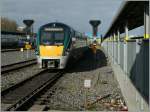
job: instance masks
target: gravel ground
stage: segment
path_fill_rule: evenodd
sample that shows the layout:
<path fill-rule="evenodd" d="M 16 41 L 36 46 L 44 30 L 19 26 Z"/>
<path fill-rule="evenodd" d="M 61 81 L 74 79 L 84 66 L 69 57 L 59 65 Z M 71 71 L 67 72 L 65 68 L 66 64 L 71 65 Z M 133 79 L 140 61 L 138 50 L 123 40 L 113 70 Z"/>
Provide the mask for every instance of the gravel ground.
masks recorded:
<path fill-rule="evenodd" d="M 42 96 L 41 95 L 40 103 L 43 99 L 43 103 L 40 104 L 48 105 L 46 106 L 51 110 L 61 110 L 65 111 L 67 110 L 78 111 L 82 110 L 101 111 L 121 110 L 126 109 L 125 102 L 118 84 L 111 67 L 102 51 L 101 50 L 97 50 L 97 55 L 93 55 L 92 51 L 88 50 L 85 54 L 84 58 L 77 63 L 73 68 L 73 69 L 68 72 L 55 84 L 53 88 L 48 91 Z M 86 79 L 91 80 L 91 87 L 88 89 L 84 87 L 84 82 Z M 37 102 L 39 102 L 38 99 Z M 45 98 L 46 95 L 46 100 Z"/>
<path fill-rule="evenodd" d="M 37 65 L 31 65 L 31 66 L 17 70 L 3 74 L 2 76 L 1 74 L 1 90 L 3 90 L 9 87 L 22 81 L 32 76 L 41 71 L 43 70 L 41 69 L 39 69 Z"/>
<path fill-rule="evenodd" d="M 22 61 L 28 60 L 31 59 L 36 58 L 35 53 L 34 55 L 34 50 L 29 50 L 29 54 L 27 58 L 27 51 L 26 50 L 22 52 L 20 51 L 5 52 L 1 52 L 1 63 L 2 67 L 4 65 L 6 65 L 19 62 Z"/>

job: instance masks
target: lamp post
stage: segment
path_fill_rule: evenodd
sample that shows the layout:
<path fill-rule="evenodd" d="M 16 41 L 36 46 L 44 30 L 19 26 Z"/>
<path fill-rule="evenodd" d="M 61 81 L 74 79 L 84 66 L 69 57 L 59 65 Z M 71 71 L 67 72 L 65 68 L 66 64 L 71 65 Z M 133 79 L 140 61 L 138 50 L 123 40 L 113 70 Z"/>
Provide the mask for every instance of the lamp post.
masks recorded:
<path fill-rule="evenodd" d="M 31 19 L 27 20 L 23 20 L 23 22 L 26 26 L 26 34 L 28 42 L 27 44 L 26 42 L 27 55 L 27 59 L 29 56 L 29 50 L 31 47 L 30 43 L 29 45 L 30 41 L 30 37 L 31 33 L 34 33 L 32 32 L 31 31 L 31 26 L 33 29 L 33 26 L 32 26 L 34 22 L 34 20 L 29 20 Z"/>

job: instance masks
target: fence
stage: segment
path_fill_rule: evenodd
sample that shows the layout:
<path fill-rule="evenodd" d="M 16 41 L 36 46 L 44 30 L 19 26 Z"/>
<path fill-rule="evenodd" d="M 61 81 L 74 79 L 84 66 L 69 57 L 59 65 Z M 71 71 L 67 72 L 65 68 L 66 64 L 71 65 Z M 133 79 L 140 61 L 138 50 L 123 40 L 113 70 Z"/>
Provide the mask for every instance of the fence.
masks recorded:
<path fill-rule="evenodd" d="M 102 47 L 103 46 L 106 53 L 113 61 L 113 63 L 119 64 L 121 68 L 124 72 L 129 78 L 133 84 L 145 99 L 148 101 L 149 95 L 149 39 L 134 39 L 132 40 L 128 40 L 127 42 L 121 41 L 113 41 L 107 40 L 102 43 Z"/>

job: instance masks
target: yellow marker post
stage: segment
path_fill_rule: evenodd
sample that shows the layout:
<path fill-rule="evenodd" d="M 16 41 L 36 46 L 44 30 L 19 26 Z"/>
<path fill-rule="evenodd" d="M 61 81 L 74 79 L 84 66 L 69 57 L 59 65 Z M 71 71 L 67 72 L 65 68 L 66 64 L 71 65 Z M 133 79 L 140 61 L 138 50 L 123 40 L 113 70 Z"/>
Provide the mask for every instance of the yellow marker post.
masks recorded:
<path fill-rule="evenodd" d="M 127 35 L 124 40 L 126 43 L 129 39 L 129 37 Z"/>
<path fill-rule="evenodd" d="M 30 44 L 26 44 L 25 47 L 25 48 L 29 50 L 30 48 L 31 50 L 31 45 Z"/>
<path fill-rule="evenodd" d="M 29 49 L 31 49 L 31 45 L 27 42 L 25 46 L 25 47 L 27 50 L 27 60 L 29 57 Z"/>
<path fill-rule="evenodd" d="M 144 39 L 149 39 L 150 38 L 150 34 L 144 34 Z"/>

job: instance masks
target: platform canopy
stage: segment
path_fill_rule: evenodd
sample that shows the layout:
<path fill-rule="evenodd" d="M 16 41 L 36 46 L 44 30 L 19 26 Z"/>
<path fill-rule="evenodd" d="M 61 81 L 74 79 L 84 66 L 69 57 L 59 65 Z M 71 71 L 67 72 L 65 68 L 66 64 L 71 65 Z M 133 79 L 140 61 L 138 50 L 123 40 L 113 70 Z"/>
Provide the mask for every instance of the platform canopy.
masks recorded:
<path fill-rule="evenodd" d="M 125 31 L 124 27 L 126 26 L 124 25 L 127 25 L 129 30 L 132 30 L 133 29 L 141 26 L 144 25 L 144 11 L 146 6 L 148 6 L 149 2 L 147 1 L 127 1 L 123 3 L 119 11 L 115 17 L 113 21 L 105 35 L 104 38 L 106 38 L 112 34 L 113 33 L 117 33 L 118 29 L 120 32 L 120 33 L 124 33 Z"/>

